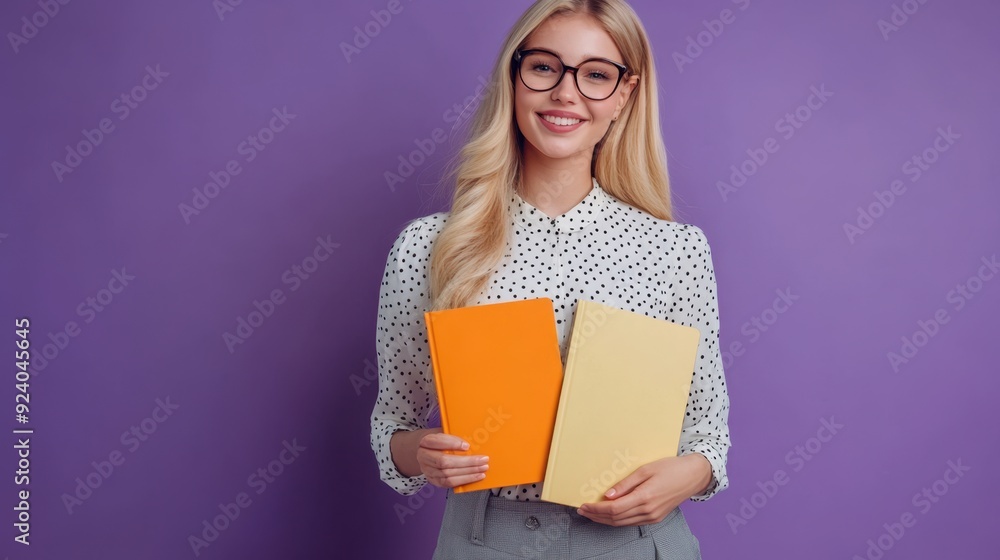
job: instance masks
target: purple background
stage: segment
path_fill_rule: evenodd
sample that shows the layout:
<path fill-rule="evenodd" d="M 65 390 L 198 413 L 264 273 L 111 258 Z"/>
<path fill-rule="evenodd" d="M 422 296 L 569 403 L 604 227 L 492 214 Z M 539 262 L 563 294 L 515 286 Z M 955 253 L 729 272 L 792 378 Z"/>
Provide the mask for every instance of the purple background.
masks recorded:
<path fill-rule="evenodd" d="M 341 48 L 389 2 L 243 2 L 220 18 L 211 2 L 69 2 L 16 51 L 9 41 L 41 7 L 37 1 L 16 0 L 1 7 L 4 120 L 0 206 L 0 345 L 5 346 L 0 419 L 14 429 L 14 317 L 28 316 L 36 354 L 72 320 L 80 329 L 31 379 L 31 547 L 13 544 L 15 436 L 1 437 L 3 553 L 10 558 L 178 559 L 195 557 L 188 539 L 243 491 L 253 500 L 199 558 L 430 558 L 440 524 L 444 492 L 429 486 L 425 498 L 403 498 L 381 482 L 369 443 L 369 417 L 378 386 L 370 381 L 379 280 L 391 241 L 408 219 L 447 208 L 449 192 L 437 179 L 463 139 L 452 107 L 474 99 L 506 32 L 530 2 L 408 2 L 350 62 Z M 664 130 L 679 221 L 701 225 L 712 243 L 720 293 L 722 346 L 742 344 L 743 353 L 725 360 L 731 400 L 730 488 L 707 502 L 682 504 L 706 558 L 861 558 L 881 535 L 885 558 L 996 558 L 998 432 L 996 419 L 999 277 L 969 281 L 1000 248 L 1000 194 L 991 185 L 997 170 L 999 6 L 994 2 L 928 0 L 886 39 L 877 22 L 893 16 L 892 1 L 634 1 L 656 49 Z M 451 135 L 413 174 L 390 189 L 384 176 L 439 127 Z M 229 349 L 222 337 L 276 288 L 286 297 L 244 343 Z M 106 117 L 116 127 L 61 181 L 52 166 Z M 736 191 L 723 198 L 716 186 L 771 137 L 780 148 Z M 187 223 L 179 209 L 232 159 L 242 171 Z M 843 229 L 898 178 L 906 188 L 863 234 L 849 239 Z M 125 460 L 70 514 L 62 499 L 116 450 Z M 940 309 L 947 320 L 897 372 L 886 358 Z M 238 147 L 283 108 L 295 116 L 251 162 Z M 178 407 L 136 450 L 120 439 L 167 397 Z M 311 255 L 320 236 L 340 245 L 294 291 L 281 275 Z M 787 139 L 774 126 L 823 85 L 833 94 Z M 933 146 L 939 126 L 960 135 L 915 182 L 903 164 Z M 689 64 L 673 60 L 726 7 L 736 16 Z M 306 448 L 258 493 L 247 477 L 279 457 L 284 440 Z M 122 267 L 135 278 L 100 311 L 77 313 Z M 127 114 L 113 102 L 142 82 L 147 65 L 169 73 Z M 958 461 L 970 468 L 926 508 L 912 499 Z M 966 282 L 977 293 L 959 309 L 948 293 Z M 885 529 L 908 512 L 917 522 L 896 539 Z M 781 314 L 768 310 L 784 288 L 799 298 Z M 824 443 L 812 439 L 829 418 L 844 426 Z M 762 491 L 780 470 L 788 483 Z M 796 446 L 808 447 L 809 461 L 795 461 Z M 755 316 L 772 323 L 755 335 Z"/>

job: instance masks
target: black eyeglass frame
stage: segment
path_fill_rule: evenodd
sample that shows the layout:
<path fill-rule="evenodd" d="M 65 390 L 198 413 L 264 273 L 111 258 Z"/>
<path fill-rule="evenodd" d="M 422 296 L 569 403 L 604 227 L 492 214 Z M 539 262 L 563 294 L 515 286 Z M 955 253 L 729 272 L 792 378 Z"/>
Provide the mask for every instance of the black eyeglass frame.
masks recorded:
<path fill-rule="evenodd" d="M 513 60 L 514 60 L 516 73 L 521 82 L 529 89 L 533 91 L 540 92 L 550 91 L 559 86 L 567 71 L 573 70 L 574 82 L 579 93 L 588 99 L 595 101 L 602 101 L 607 99 L 614 95 L 625 75 L 629 73 L 629 68 L 624 65 L 608 59 L 596 57 L 585 60 L 576 67 L 567 65 L 563 61 L 557 54 L 545 49 L 523 49 L 515 52 Z M 592 61 L 598 61 L 608 63 L 614 66 L 620 71 L 615 86 L 609 95 L 603 98 L 594 98 L 584 94 L 578 81 L 578 68 Z M 523 58 L 527 55 L 533 53 L 544 53 L 552 56 L 557 59 L 562 67 L 562 72 L 554 85 L 546 89 L 536 89 L 527 85 L 521 72 Z"/>

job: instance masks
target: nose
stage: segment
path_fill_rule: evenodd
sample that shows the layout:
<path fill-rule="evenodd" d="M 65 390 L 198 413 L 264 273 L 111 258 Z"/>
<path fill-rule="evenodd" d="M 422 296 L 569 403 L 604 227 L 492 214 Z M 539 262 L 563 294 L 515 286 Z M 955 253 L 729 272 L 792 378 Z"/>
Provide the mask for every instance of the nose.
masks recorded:
<path fill-rule="evenodd" d="M 569 89 L 569 95 L 574 95 L 578 92 L 576 82 L 576 68 L 567 68 L 553 90 L 553 95 L 560 99 L 564 99 L 567 94 L 563 91 L 567 88 Z M 569 76 L 570 72 L 573 72 L 573 78 Z"/>

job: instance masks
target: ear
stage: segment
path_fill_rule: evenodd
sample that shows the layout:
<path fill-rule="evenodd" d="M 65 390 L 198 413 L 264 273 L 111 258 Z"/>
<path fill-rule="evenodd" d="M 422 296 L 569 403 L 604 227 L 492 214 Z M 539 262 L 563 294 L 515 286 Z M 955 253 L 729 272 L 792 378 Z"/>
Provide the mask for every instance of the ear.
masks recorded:
<path fill-rule="evenodd" d="M 639 82 L 639 75 L 631 75 L 622 85 L 618 103 L 613 118 L 616 119 L 619 117 L 620 113 L 626 104 L 633 90 Z"/>

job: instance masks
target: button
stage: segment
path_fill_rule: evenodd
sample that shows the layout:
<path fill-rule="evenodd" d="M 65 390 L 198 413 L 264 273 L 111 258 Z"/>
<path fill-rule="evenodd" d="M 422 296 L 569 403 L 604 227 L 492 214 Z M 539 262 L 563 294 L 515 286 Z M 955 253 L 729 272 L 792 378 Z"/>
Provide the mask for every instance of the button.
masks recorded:
<path fill-rule="evenodd" d="M 525 521 L 525 525 L 528 529 L 532 530 L 536 530 L 540 525 L 539 520 L 534 516 L 529 516 Z"/>

